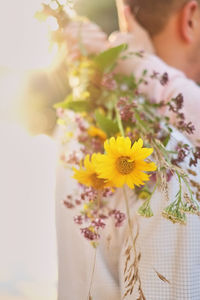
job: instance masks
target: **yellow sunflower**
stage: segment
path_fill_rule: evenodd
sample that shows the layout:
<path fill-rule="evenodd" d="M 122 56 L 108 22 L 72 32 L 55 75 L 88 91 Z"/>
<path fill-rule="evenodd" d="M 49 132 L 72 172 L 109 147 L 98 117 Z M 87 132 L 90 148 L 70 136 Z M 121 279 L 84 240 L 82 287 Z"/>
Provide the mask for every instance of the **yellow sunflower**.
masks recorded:
<path fill-rule="evenodd" d="M 149 175 L 143 172 L 146 171 L 155 171 L 157 167 L 154 162 L 147 162 L 143 160 L 153 153 L 153 148 L 143 148 L 143 140 L 141 139 L 137 140 L 132 146 L 130 138 L 126 137 L 117 137 L 116 139 L 113 137 L 104 142 L 105 154 L 98 154 L 94 157 L 94 161 L 99 178 L 103 178 L 111 181 L 115 187 L 121 187 L 126 183 L 132 190 L 135 185 L 138 186 L 143 185 L 145 181 L 149 181 Z"/>
<path fill-rule="evenodd" d="M 99 178 L 95 168 L 94 161 L 96 157 L 97 154 L 93 154 L 90 161 L 90 155 L 86 155 L 85 159 L 84 160 L 84 168 L 82 165 L 78 171 L 76 168 L 73 168 L 74 174 L 73 178 L 74 178 L 80 183 L 84 185 L 92 187 L 97 190 L 99 190 L 103 189 L 108 186 L 110 186 L 108 180 L 104 180 L 103 178 Z"/>
<path fill-rule="evenodd" d="M 107 137 L 106 133 L 102 130 L 94 126 L 91 126 L 88 130 L 88 134 L 92 137 L 96 137 L 102 139 L 100 140 L 105 141 Z"/>

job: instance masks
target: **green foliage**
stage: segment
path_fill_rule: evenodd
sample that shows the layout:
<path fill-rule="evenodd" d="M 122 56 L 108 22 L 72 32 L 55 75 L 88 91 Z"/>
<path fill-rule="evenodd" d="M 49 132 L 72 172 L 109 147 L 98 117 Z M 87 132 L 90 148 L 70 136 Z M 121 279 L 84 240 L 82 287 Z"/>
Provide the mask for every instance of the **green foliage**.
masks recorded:
<path fill-rule="evenodd" d="M 90 103 L 89 105 L 88 101 L 82 100 L 73 100 L 73 96 L 71 95 L 69 95 L 64 101 L 57 103 L 54 106 L 55 109 L 60 108 L 73 110 L 75 112 L 80 112 L 89 111 L 90 109 Z"/>
<path fill-rule="evenodd" d="M 119 132 L 119 128 L 118 127 L 117 122 L 110 119 L 104 115 L 99 111 L 98 110 L 95 112 L 95 116 L 97 124 L 107 135 L 109 137 L 110 137 L 118 133 Z"/>
<path fill-rule="evenodd" d="M 171 204 L 163 210 L 162 215 L 163 217 L 168 219 L 169 220 L 174 223 L 178 223 L 184 225 L 186 225 L 187 221 L 187 218 L 185 212 L 178 206 L 176 202 L 174 202 Z"/>
<path fill-rule="evenodd" d="M 147 218 L 151 218 L 153 216 L 153 212 L 150 206 L 149 200 L 148 200 L 144 202 L 142 206 L 138 209 L 138 213 L 139 215 Z"/>
<path fill-rule="evenodd" d="M 163 145 L 166 147 L 167 146 L 169 141 L 170 141 L 171 136 L 169 133 L 165 138 L 163 142 Z"/>
<path fill-rule="evenodd" d="M 126 89 L 125 94 L 129 94 L 129 92 L 131 96 L 136 89 L 137 91 L 138 85 L 139 84 L 137 84 L 135 76 L 132 74 L 128 75 L 116 74 L 115 77 L 117 83 L 123 85 L 123 84 L 127 86 L 127 91 Z"/>
<path fill-rule="evenodd" d="M 100 70 L 106 73 L 109 72 L 115 67 L 117 59 L 120 57 L 121 53 L 127 49 L 127 44 L 123 44 L 116 47 L 111 48 L 101 53 L 95 58 L 95 62 L 98 66 Z"/>

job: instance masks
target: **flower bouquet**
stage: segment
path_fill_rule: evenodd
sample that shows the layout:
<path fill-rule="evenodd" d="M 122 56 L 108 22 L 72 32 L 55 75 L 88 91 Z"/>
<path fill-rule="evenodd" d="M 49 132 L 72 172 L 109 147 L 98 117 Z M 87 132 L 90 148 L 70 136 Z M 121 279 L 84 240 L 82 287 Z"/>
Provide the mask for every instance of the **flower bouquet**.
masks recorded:
<path fill-rule="evenodd" d="M 116 227 L 120 226 L 127 220 L 132 243 L 131 248 L 127 248 L 127 257 L 132 249 L 136 250 L 132 227 L 132 221 L 127 193 L 131 189 L 138 199 L 143 201 L 137 212 L 139 216 L 147 218 L 153 217 L 154 213 L 151 206 L 151 199 L 158 188 L 168 203 L 162 212 L 162 216 L 172 222 L 187 225 L 187 213 L 200 215 L 200 185 L 195 179 L 197 175 L 193 167 L 197 165 L 200 158 L 200 147 L 194 148 L 189 144 L 174 140 L 173 133 L 175 129 L 171 124 L 167 112 L 173 112 L 176 116 L 178 130 L 190 134 L 195 130 L 193 124 L 187 122 L 181 110 L 184 104 L 182 93 L 169 101 L 152 101 L 148 96 L 140 92 L 140 85 L 148 84 L 148 80 L 157 80 L 162 85 L 166 85 L 168 81 L 168 73 L 160 74 L 155 71 L 152 75 L 145 69 L 138 80 L 134 75 L 134 69 L 132 74 L 126 75 L 116 71 L 117 64 L 130 56 L 136 56 L 140 59 L 143 59 L 144 52 L 128 52 L 127 45 L 123 44 L 109 49 L 97 55 L 89 55 L 84 47 L 80 48 L 81 56 L 72 62 L 68 62 L 67 71 L 71 91 L 62 102 L 55 104 L 58 115 L 58 123 L 64 131 L 62 142 L 67 150 L 62 153 L 61 158 L 64 167 L 73 169 L 73 178 L 78 181 L 79 189 L 77 194 L 69 193 L 64 201 L 65 206 L 71 209 L 78 206 L 80 213 L 74 217 L 75 223 L 79 225 L 83 235 L 95 249 L 98 245 L 102 230 L 106 227 L 107 220 L 112 217 Z M 112 207 L 112 199 L 119 188 L 123 190 L 126 214 Z M 179 189 L 174 199 L 169 199 L 168 184 L 172 177 L 176 177 L 179 185 Z M 134 268 L 133 273 L 139 285 L 140 299 L 145 299 L 138 274 L 139 255 L 135 255 Z M 69 153 L 68 146 L 75 139 L 78 143 L 78 149 Z M 59 6 L 58 10 L 62 15 L 62 24 L 60 22 L 59 37 L 62 32 L 64 21 L 63 7 Z M 127 278 L 127 290 L 124 296 L 132 293 L 134 284 L 130 284 Z M 161 280 L 168 281 L 161 274 L 157 273 Z M 165 110 L 165 114 L 160 113 Z"/>

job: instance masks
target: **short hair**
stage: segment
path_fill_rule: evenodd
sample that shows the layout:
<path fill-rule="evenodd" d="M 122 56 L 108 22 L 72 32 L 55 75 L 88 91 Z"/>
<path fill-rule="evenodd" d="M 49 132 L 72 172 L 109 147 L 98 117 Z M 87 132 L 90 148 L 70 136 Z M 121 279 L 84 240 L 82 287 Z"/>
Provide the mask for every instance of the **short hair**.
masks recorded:
<path fill-rule="evenodd" d="M 126 4 L 130 6 L 132 12 L 136 19 L 139 23 L 141 25 L 148 31 L 151 36 L 153 36 L 157 34 L 163 30 L 171 14 L 175 13 L 177 11 L 183 7 L 186 3 L 190 1 L 191 0 L 124 0 Z M 200 0 L 197 1 L 200 2 Z"/>

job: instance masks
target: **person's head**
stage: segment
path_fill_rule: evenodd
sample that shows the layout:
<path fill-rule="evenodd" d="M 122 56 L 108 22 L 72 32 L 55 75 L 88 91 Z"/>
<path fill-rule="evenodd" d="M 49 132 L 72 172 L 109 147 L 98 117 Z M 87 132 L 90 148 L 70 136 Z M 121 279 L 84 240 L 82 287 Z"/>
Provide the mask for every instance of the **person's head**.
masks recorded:
<path fill-rule="evenodd" d="M 200 0 L 124 0 L 126 5 L 125 9 L 125 13 L 128 23 L 131 16 L 133 16 L 144 29 L 146 29 L 151 37 L 158 55 L 171 65 L 182 70 L 191 78 L 200 81 Z"/>

